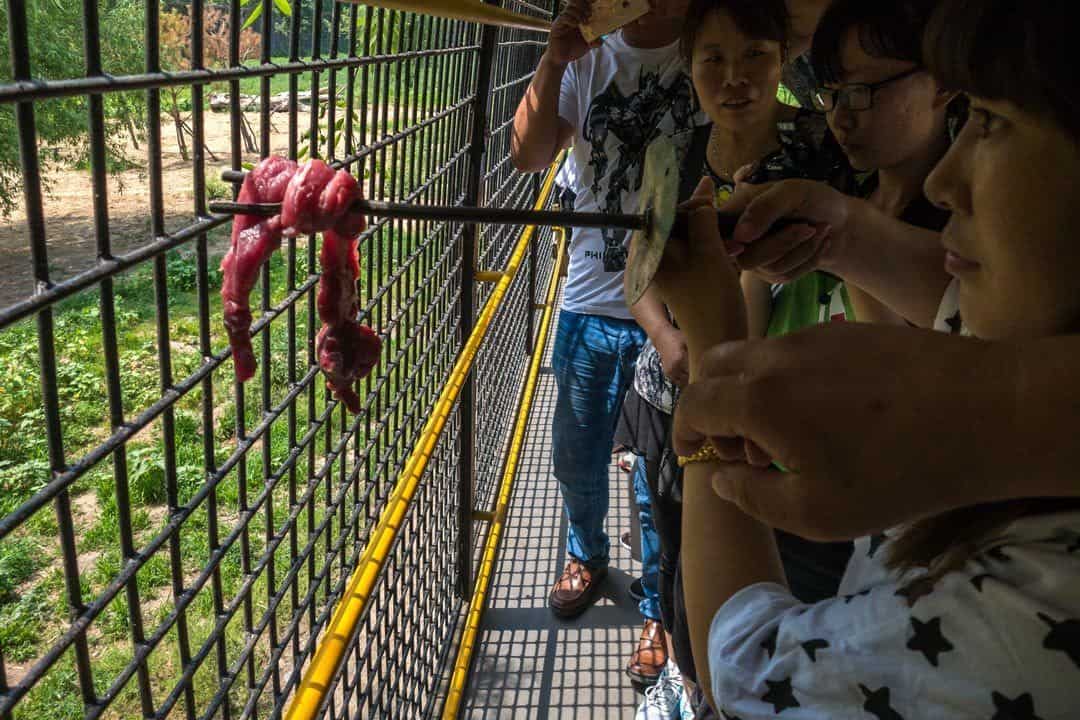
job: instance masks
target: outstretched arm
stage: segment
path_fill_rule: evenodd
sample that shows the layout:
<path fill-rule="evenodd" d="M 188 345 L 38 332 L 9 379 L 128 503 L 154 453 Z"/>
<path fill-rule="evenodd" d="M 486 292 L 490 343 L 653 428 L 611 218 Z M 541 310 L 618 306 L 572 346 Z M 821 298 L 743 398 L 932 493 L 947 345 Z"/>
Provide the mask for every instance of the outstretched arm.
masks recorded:
<path fill-rule="evenodd" d="M 1080 488 L 1074 477 L 1080 454 L 1074 433 L 1080 418 L 1080 335 L 1053 337 L 1025 343 L 988 342 L 925 330 L 861 324 L 831 323 L 779 338 L 715 346 L 696 364 L 695 377 L 682 394 L 675 416 L 674 441 L 679 453 L 694 452 L 706 436 L 730 449 L 730 463 L 713 467 L 710 481 L 718 494 L 771 525 L 816 540 L 850 539 L 963 506 L 1024 497 L 1078 497 Z M 733 437 L 751 439 L 765 454 L 797 474 L 748 465 Z"/>
<path fill-rule="evenodd" d="M 731 596 L 746 586 L 765 581 L 784 583 L 784 576 L 772 530 L 711 491 L 710 478 L 715 468 L 711 463 L 690 463 L 683 472 L 683 534 L 681 552 L 684 589 L 694 659 L 705 695 L 713 705 L 708 654 L 709 627 L 717 611 Z M 655 284 L 686 337 L 690 355 L 691 383 L 701 370 L 705 350 L 718 343 L 747 337 L 747 317 L 738 273 L 729 259 L 717 230 L 716 212 L 712 207 L 712 181 L 705 179 L 689 203 L 691 240 L 671 238 Z"/>
<path fill-rule="evenodd" d="M 743 184 L 721 210 L 740 215 L 740 222 L 728 248 L 738 254 L 738 265 L 772 282 L 785 282 L 813 270 L 823 270 L 839 276 L 915 325 L 930 328 L 950 278 L 944 270 L 944 253 L 938 233 L 911 226 L 878 210 L 865 200 L 844 195 L 823 183 L 805 180 L 790 180 L 757 185 Z M 807 238 L 806 225 L 795 225 L 772 233 L 769 229 L 781 218 L 803 218 L 818 228 L 818 232 Z"/>

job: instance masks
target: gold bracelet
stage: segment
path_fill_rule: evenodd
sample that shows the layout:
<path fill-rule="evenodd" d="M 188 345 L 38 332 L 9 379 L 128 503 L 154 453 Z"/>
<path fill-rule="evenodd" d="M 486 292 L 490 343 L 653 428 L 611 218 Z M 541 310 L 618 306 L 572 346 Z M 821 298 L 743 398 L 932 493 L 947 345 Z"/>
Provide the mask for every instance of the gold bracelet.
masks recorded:
<path fill-rule="evenodd" d="M 710 441 L 706 441 L 695 453 L 689 456 L 678 456 L 678 463 L 679 467 L 684 467 L 689 464 L 717 461 L 722 459 L 718 451 Z"/>

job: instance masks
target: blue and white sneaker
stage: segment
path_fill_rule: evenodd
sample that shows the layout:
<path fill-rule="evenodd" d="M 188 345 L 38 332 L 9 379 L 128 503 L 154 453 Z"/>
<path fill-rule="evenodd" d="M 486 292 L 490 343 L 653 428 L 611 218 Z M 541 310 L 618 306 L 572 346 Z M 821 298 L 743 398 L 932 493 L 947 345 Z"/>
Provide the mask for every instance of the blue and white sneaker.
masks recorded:
<path fill-rule="evenodd" d="M 645 691 L 645 698 L 639 707 L 635 716 L 635 720 L 686 720 L 688 716 L 683 712 L 683 707 L 689 708 L 689 703 L 683 701 L 684 691 L 681 674 L 676 664 L 669 659 L 654 685 Z M 692 712 L 688 720 L 693 720 Z"/>
<path fill-rule="evenodd" d="M 693 699 L 686 689 L 684 684 L 680 697 L 678 707 L 678 715 L 679 720 L 696 720 L 694 708 L 694 703 Z"/>

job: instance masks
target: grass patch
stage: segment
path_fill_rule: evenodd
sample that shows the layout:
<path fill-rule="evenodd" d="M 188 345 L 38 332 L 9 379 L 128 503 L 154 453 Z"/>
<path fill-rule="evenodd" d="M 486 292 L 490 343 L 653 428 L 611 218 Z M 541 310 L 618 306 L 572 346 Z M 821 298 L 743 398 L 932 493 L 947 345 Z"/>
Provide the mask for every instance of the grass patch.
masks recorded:
<path fill-rule="evenodd" d="M 166 519 L 167 476 L 162 417 L 127 442 L 122 457 L 115 453 L 82 477 L 71 490 L 84 603 L 95 599 L 122 569 L 116 473 L 123 468 L 131 504 L 131 528 L 137 549 L 160 532 Z M 45 507 L 0 543 L 0 646 L 11 663 L 29 663 L 41 655 L 67 626 L 69 614 L 57 543 L 58 529 L 52 507 Z M 35 323 L 22 322 L 0 333 L 0 515 L 13 511 L 49 480 Z M 76 461 L 108 437 L 111 432 L 99 290 L 93 288 L 55 307 L 58 389 L 67 461 Z M 172 416 L 178 501 L 185 504 L 205 486 L 207 434 L 213 447 L 213 467 L 220 467 L 237 449 L 239 412 L 231 363 L 212 373 L 209 389 L 200 386 L 175 403 Z M 114 284 L 117 347 L 124 416 L 129 420 L 158 400 L 160 388 L 154 272 L 151 264 L 118 276 Z M 219 545 L 265 489 L 266 470 L 278 472 L 291 449 L 288 415 L 282 415 L 216 489 Z M 180 380 L 201 366 L 198 265 L 193 253 L 172 251 L 165 256 L 173 381 Z M 308 305 L 305 297 L 295 305 L 296 336 L 290 340 L 286 318 L 274 321 L 266 335 L 254 338 L 261 369 L 244 388 L 242 425 L 246 433 L 263 418 L 261 343 L 270 342 L 270 404 L 279 405 L 291 388 L 286 355 L 295 346 L 298 376 L 307 371 Z M 272 513 L 260 506 L 239 539 L 223 556 L 217 572 L 225 605 L 234 599 L 245 579 L 243 548 L 254 563 L 266 547 L 268 525 L 276 532 L 290 513 L 288 472 L 271 495 Z M 126 592 L 121 590 L 91 626 L 96 682 L 102 692 L 131 659 L 131 628 Z M 15 717 L 54 719 L 82 716 L 74 668 L 66 655 L 16 708 Z M 145 632 L 150 632 L 172 611 L 172 573 L 167 544 L 147 560 L 136 576 Z M 361 285 L 363 298 L 374 293 L 367 283 L 386 283 L 420 245 L 417 236 L 396 236 L 389 228 L 364 251 Z M 185 585 L 202 573 L 212 548 L 207 504 L 203 501 L 183 524 L 178 534 Z M 383 299 L 375 319 L 387 324 L 419 286 L 439 250 L 432 247 Z M 191 651 L 196 652 L 211 634 L 216 618 L 211 582 L 197 593 L 186 613 Z M 150 657 L 149 668 L 157 694 L 176 683 L 177 640 L 174 627 Z M 296 493 L 302 496 L 312 473 L 322 466 L 324 452 L 339 439 L 342 425 L 338 415 L 316 440 L 314 464 L 306 451 L 295 461 Z M 228 343 L 221 321 L 219 256 L 209 259 L 209 337 L 216 352 Z M 322 521 L 328 499 L 324 482 L 316 482 L 312 516 L 302 513 L 296 530 L 302 546 L 310 529 Z M 427 308 L 422 298 L 399 322 L 401 327 L 386 340 L 383 358 L 394 359 L 411 326 Z M 213 652 L 197 674 L 196 701 L 202 708 L 219 686 Z M 285 250 L 270 260 L 270 304 L 280 303 L 287 294 Z M 109 717 L 135 717 L 141 714 L 134 678 L 109 709 Z M 225 629 L 230 663 L 246 642 L 245 611 L 242 607 Z M 383 397 L 394 397 L 407 380 L 411 361 L 424 349 L 418 345 L 402 358 L 400 369 L 390 375 Z M 267 607 L 268 577 L 257 576 L 250 600 L 257 621 Z M 288 540 L 275 553 L 277 587 L 290 561 Z M 301 244 L 296 248 L 297 284 L 308 277 L 308 249 Z M 296 436 L 308 429 L 308 403 L 303 396 L 296 406 Z M 262 669 L 270 652 L 264 637 L 256 647 L 255 667 Z M 204 425 L 202 403 L 205 391 L 212 393 L 213 421 Z M 288 596 L 278 612 L 279 629 L 292 610 Z M 325 409 L 325 393 L 317 382 L 315 413 Z M 247 688 L 239 681 L 231 694 L 242 703 Z M 261 280 L 251 298 L 257 316 L 261 300 Z M 300 597 L 307 592 L 306 570 L 299 572 Z M 339 464 L 332 478 L 334 493 L 343 475 Z M 227 228 L 211 239 L 211 247 L 220 247 Z M 341 455 L 351 470 L 353 444 Z M 331 533 L 341 532 L 335 516 Z"/>

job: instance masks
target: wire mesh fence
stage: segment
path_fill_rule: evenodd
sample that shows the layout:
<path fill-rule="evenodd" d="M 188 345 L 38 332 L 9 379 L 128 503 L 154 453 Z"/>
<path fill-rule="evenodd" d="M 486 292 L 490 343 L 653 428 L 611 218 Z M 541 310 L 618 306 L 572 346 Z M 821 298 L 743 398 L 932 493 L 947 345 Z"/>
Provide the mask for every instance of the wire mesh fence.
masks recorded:
<path fill-rule="evenodd" d="M 361 236 L 361 314 L 385 342 L 381 364 L 361 385 L 362 413 L 352 416 L 327 392 L 315 358 L 318 237 L 291 238 L 263 269 L 253 300 L 258 374 L 246 384 L 236 384 L 222 321 L 218 264 L 228 242 L 228 218 L 207 214 L 208 201 L 233 195 L 220 171 L 243 169 L 269 153 L 322 158 L 357 175 L 371 199 L 436 204 L 533 205 L 538 182 L 514 172 L 508 158 L 511 115 L 543 47 L 543 35 L 325 0 L 138 1 L 6 0 L 3 8 L 9 65 L 0 83 L 0 194 L 17 188 L 0 236 L 8 280 L 0 311 L 0 718 L 225 718 L 280 717 L 433 405 L 491 287 L 473 282 L 473 269 L 501 270 L 519 236 L 517 230 L 429 220 L 378 220 Z M 541 231 L 506 296 L 462 398 L 435 448 L 423 482 L 331 692 L 327 717 L 424 717 L 435 711 L 474 556 L 470 512 L 491 504 L 532 339 L 535 315 L 552 263 L 549 232 Z M 510 0 L 504 8 L 550 18 L 551 7 Z"/>

